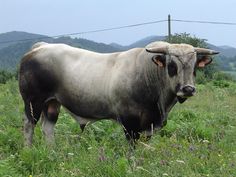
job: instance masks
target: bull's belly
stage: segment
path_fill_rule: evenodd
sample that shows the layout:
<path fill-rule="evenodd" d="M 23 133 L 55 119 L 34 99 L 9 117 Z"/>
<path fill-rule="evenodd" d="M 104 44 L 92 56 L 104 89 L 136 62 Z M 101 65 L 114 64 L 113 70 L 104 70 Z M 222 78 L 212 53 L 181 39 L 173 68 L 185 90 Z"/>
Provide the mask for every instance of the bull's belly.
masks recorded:
<path fill-rule="evenodd" d="M 81 99 L 80 99 L 76 97 L 62 95 L 64 96 L 57 96 L 58 101 L 60 102 L 62 106 L 66 108 L 74 117 L 81 117 L 91 119 L 99 119 L 112 118 L 114 115 L 111 106 L 106 101 L 97 99 L 88 99 L 86 100 L 81 97 Z"/>

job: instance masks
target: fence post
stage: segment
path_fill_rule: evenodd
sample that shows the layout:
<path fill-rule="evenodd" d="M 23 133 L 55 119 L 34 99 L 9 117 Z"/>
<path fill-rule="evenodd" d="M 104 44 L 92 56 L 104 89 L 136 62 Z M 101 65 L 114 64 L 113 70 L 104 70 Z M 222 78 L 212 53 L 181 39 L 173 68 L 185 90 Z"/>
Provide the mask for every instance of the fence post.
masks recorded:
<path fill-rule="evenodd" d="M 168 42 L 172 41 L 171 40 L 171 17 L 169 13 L 168 18 Z"/>

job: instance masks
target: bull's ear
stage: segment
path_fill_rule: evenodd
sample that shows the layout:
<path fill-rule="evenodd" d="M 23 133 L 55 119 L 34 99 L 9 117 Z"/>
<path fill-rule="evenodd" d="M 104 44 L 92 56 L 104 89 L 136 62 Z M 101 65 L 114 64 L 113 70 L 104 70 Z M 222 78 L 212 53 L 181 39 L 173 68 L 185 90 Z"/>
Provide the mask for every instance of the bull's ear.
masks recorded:
<path fill-rule="evenodd" d="M 157 66 L 164 67 L 166 66 L 166 56 L 163 54 L 159 54 L 154 56 L 153 55 L 152 60 Z"/>
<path fill-rule="evenodd" d="M 202 68 L 211 63 L 212 61 L 211 56 L 214 55 L 219 54 L 219 52 L 213 50 L 202 48 L 195 47 L 195 49 L 194 47 L 196 54 L 197 52 L 197 67 L 201 67 Z"/>
<path fill-rule="evenodd" d="M 208 55 L 201 55 L 197 57 L 197 67 L 202 68 L 211 63 L 212 62 L 212 58 Z"/>

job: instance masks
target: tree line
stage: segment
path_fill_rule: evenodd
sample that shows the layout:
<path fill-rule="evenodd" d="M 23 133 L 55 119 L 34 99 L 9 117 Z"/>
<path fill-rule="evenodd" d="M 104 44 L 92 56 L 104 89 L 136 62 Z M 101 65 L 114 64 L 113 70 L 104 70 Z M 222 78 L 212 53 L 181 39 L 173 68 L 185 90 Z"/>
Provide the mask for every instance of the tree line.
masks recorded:
<path fill-rule="evenodd" d="M 203 84 L 213 79 L 218 80 L 233 80 L 233 78 L 229 75 L 225 73 L 220 72 L 220 70 L 226 70 L 231 71 L 235 69 L 236 71 L 236 55 L 235 57 L 229 58 L 225 57 L 223 62 L 216 57 L 212 64 L 203 69 L 198 69 L 197 73 L 196 82 L 199 83 Z M 176 34 L 172 35 L 170 39 L 168 37 L 164 40 L 170 43 L 184 43 L 189 44 L 195 47 L 198 47 L 207 48 L 207 44 L 205 39 L 201 39 L 194 36 L 190 36 L 190 34 L 186 33 L 182 33 L 180 34 Z M 9 80 L 13 79 L 17 79 L 17 71 L 5 70 L 0 70 L 0 83 L 5 83 Z"/>
<path fill-rule="evenodd" d="M 5 84 L 8 80 L 17 79 L 17 71 L 2 70 L 0 70 L 0 84 Z"/>

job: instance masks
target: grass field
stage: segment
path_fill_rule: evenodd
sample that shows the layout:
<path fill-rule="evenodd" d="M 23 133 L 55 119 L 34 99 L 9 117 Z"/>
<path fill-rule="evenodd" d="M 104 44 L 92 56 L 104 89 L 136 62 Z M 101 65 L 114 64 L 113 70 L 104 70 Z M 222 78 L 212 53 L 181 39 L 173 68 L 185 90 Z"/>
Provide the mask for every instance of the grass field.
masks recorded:
<path fill-rule="evenodd" d="M 225 71 L 223 72 L 232 76 L 235 81 L 236 79 L 236 71 Z"/>
<path fill-rule="evenodd" d="M 211 82 L 206 85 L 197 85 L 198 91 L 197 95 L 181 105 L 177 104 L 171 112 L 169 116 L 167 126 L 160 131 L 156 132 L 152 139 L 147 142 L 141 140 L 137 143 L 136 150 L 132 151 L 124 137 L 123 131 L 119 125 L 111 121 L 102 121 L 88 126 L 82 134 L 78 124 L 62 109 L 56 128 L 55 134 L 56 138 L 56 144 L 52 146 L 46 146 L 41 132 L 40 123 L 36 128 L 34 144 L 32 148 L 24 148 L 23 143 L 22 126 L 23 104 L 18 92 L 17 81 L 11 81 L 4 85 L 0 85 L 0 176 L 6 176 L 27 177 L 31 175 L 34 177 L 59 176 L 63 176 L 67 177 L 72 176 L 102 176 L 107 177 L 118 176 L 122 177 L 166 176 L 181 177 L 185 176 L 192 177 L 199 176 L 225 177 L 236 176 L 236 83 L 220 84 Z"/>

